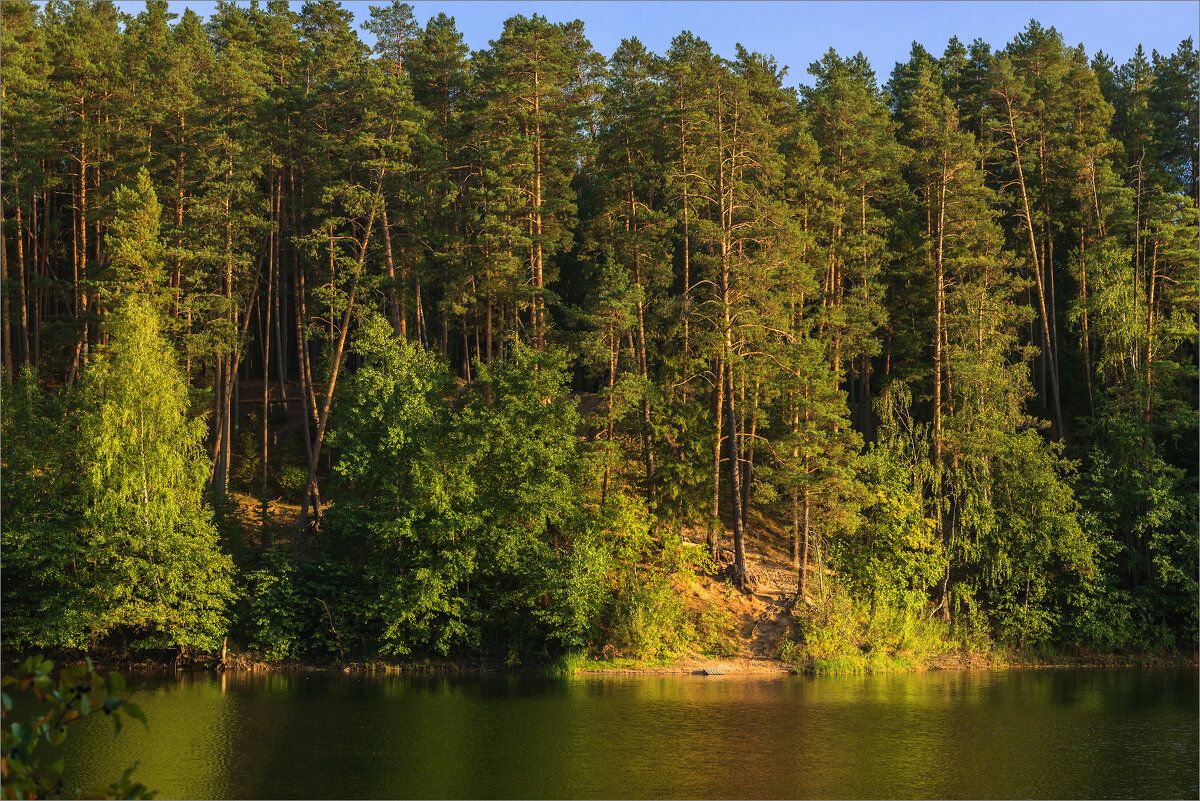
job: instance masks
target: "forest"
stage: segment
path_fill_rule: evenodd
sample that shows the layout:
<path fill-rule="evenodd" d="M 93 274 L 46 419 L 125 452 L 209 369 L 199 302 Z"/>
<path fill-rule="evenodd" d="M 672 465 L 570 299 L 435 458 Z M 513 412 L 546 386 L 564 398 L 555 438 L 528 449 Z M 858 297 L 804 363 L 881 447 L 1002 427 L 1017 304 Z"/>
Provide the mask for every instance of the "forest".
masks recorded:
<path fill-rule="evenodd" d="M 405 2 L 370 7 L 360 40 L 352 10 L 331 1 L 218 4 L 210 18 L 153 0 L 134 16 L 106 2 L 3 3 L 2 22 L 3 616 L 5 650 L 244 652 L 266 661 L 495 660 L 514 665 L 598 652 L 651 660 L 722 650 L 723 611 L 687 605 L 682 588 L 694 573 L 722 571 L 733 593 L 754 584 L 746 544 L 765 517 L 787 530 L 798 583 L 797 628 L 786 653 L 799 660 L 856 629 L 899 653 L 918 635 L 948 648 L 1191 654 L 1198 642 L 1198 55 L 1194 40 L 1120 64 L 1032 21 L 1002 49 L 951 39 L 939 55 L 917 45 L 883 77 L 861 56 L 827 52 L 798 80 L 770 56 L 738 47 L 731 61 L 685 30 L 659 55 L 629 37 L 608 57 L 591 47 L 581 23 L 515 15 L 476 53 L 444 13 L 421 25 Z"/>

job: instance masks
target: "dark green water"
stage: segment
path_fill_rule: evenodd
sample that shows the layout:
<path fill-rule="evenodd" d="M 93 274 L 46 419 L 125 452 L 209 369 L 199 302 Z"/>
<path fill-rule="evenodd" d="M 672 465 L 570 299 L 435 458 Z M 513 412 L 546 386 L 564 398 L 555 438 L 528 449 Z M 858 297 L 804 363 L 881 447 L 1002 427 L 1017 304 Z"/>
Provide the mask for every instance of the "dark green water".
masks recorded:
<path fill-rule="evenodd" d="M 1200 798 L 1197 671 L 1128 669 L 936 673 L 855 677 L 593 677 L 559 680 L 519 677 L 408 678 L 318 673 L 152 677 L 137 697 L 150 721 L 150 732 L 133 723 L 114 741 L 109 721 L 97 718 L 72 731 L 67 743 L 69 784 L 85 788 L 110 781 L 136 759 L 142 762 L 135 775 L 165 798 L 643 798 L 1109 798 Z"/>

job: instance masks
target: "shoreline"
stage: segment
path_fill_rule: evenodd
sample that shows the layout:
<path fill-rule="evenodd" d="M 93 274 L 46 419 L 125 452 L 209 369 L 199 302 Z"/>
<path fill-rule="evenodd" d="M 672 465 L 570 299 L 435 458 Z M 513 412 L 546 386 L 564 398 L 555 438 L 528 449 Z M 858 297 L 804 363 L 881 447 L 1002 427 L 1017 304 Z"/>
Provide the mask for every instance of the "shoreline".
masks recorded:
<path fill-rule="evenodd" d="M 683 658 L 670 665 L 607 665 L 581 668 L 575 675 L 694 675 L 703 673 L 706 668 L 716 668 L 724 675 L 873 675 L 928 672 L 1083 668 L 1200 667 L 1200 659 L 1195 655 L 1173 655 L 1151 654 L 1121 655 L 1109 654 L 1049 660 L 1007 659 L 985 654 L 972 654 L 949 659 L 934 660 L 927 664 L 917 664 L 890 669 L 832 672 L 813 670 L 810 666 L 785 662 L 781 660 L 748 657 L 720 658 Z"/>
<path fill-rule="evenodd" d="M 100 657 L 92 660 L 98 670 L 123 672 L 230 673 L 279 673 L 298 672 L 387 673 L 407 675 L 477 675 L 640 676 L 729 675 L 762 676 L 809 675 L 816 676 L 912 673 L 922 672 L 1091 668 L 1185 667 L 1200 668 L 1200 654 L 1108 653 L 1085 653 L 1041 659 L 1006 652 L 950 653 L 923 663 L 891 658 L 881 666 L 852 670 L 821 670 L 810 664 L 791 663 L 773 658 L 739 656 L 731 657 L 682 657 L 672 660 L 590 659 L 577 662 L 573 670 L 556 669 L 556 664 L 489 665 L 486 661 L 356 662 L 317 663 L 264 661 L 242 654 L 229 654 L 224 665 L 208 660 L 190 660 L 185 663 L 142 656 L 124 658 Z M 85 657 L 51 652 L 47 655 L 59 666 L 82 664 Z M 4 669 L 7 674 L 23 657 L 16 660 L 5 659 Z"/>

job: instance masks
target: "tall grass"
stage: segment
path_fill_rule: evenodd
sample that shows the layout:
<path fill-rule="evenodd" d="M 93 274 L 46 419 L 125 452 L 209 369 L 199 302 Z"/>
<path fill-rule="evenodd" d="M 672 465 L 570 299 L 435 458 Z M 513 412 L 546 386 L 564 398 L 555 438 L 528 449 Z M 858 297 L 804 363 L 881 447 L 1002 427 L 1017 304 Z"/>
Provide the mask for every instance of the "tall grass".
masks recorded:
<path fill-rule="evenodd" d="M 790 635 L 781 645 L 779 655 L 782 660 L 815 674 L 852 674 L 909 671 L 929 666 L 940 656 L 956 647 L 953 629 L 941 620 L 930 618 L 928 605 L 892 605 L 877 601 L 874 606 L 852 596 L 836 584 L 830 583 L 815 607 L 803 607 Z"/>
<path fill-rule="evenodd" d="M 563 678 L 575 675 L 582 671 L 587 663 L 588 658 L 586 651 L 572 650 L 561 655 L 545 668 L 545 675 L 550 677 Z"/>

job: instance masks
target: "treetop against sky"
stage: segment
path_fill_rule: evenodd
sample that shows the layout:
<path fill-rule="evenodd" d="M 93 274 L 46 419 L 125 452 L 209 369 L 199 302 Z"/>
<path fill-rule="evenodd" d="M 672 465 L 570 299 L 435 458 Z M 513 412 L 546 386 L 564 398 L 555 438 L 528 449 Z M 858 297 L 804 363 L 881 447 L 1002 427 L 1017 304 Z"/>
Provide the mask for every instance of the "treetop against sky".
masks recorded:
<path fill-rule="evenodd" d="M 1172 53 L 1183 38 L 1195 36 L 1200 24 L 1200 4 L 1186 1 L 1116 2 L 726 2 L 611 0 L 595 2 L 559 2 L 544 0 L 413 0 L 411 4 L 420 25 L 440 12 L 452 15 L 472 50 L 484 49 L 501 32 L 504 20 L 519 14 L 541 14 L 554 21 L 584 20 L 587 37 L 600 52 L 610 56 L 622 39 L 637 36 L 651 51 L 662 54 L 679 31 L 688 30 L 711 44 L 716 53 L 732 59 L 736 43 L 776 58 L 779 64 L 788 66 L 791 83 L 810 85 L 807 67 L 831 47 L 844 56 L 864 52 L 882 84 L 896 62 L 906 61 L 914 40 L 938 56 L 953 35 L 965 45 L 980 37 L 997 49 L 1012 39 L 1032 18 L 1059 31 L 1068 45 L 1083 43 L 1089 56 L 1101 49 L 1121 64 L 1129 58 L 1138 44 L 1161 53 Z M 367 19 L 370 3 L 352 0 L 343 4 L 354 13 L 356 25 Z M 216 4 L 207 1 L 171 3 L 180 11 L 187 6 L 207 17 Z M 116 4 L 132 14 L 140 10 L 144 3 L 124 0 Z M 362 40 L 373 44 L 373 35 L 360 29 Z"/>

